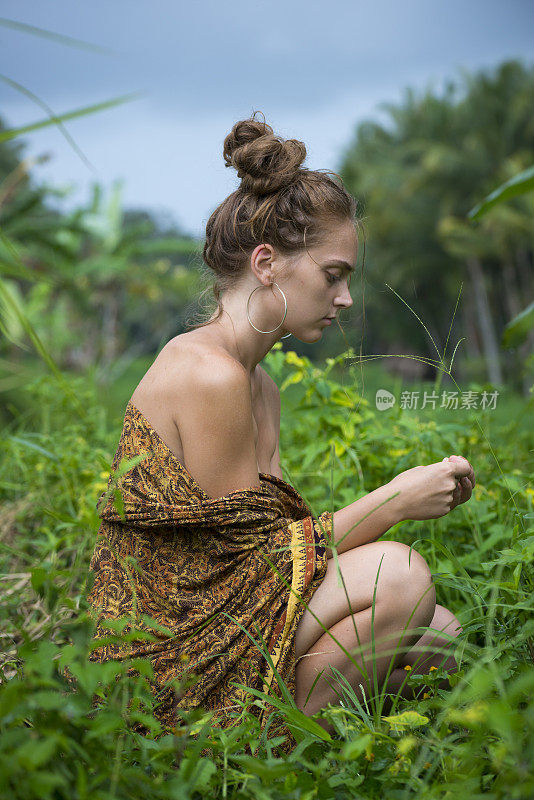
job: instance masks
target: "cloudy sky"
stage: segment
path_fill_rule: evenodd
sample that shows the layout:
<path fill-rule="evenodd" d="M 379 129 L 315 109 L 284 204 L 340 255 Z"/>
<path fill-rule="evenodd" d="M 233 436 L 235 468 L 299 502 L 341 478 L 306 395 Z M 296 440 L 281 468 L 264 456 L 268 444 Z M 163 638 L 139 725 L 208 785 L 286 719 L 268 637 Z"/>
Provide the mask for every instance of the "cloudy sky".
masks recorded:
<path fill-rule="evenodd" d="M 50 155 L 48 163 L 34 167 L 37 180 L 73 190 L 60 204 L 65 209 L 86 204 L 91 183 L 102 183 L 108 197 L 112 182 L 122 179 L 124 207 L 147 208 L 178 224 L 186 232 L 202 237 L 209 214 L 239 183 L 235 172 L 223 166 L 222 141 L 234 123 L 260 109 L 277 134 L 306 142 L 309 168 L 336 169 L 358 123 L 368 118 L 385 119 L 381 102 L 400 102 L 406 87 L 439 89 L 445 80 L 459 78 L 462 69 L 490 68 L 506 58 L 519 58 L 529 65 L 534 62 L 534 2 L 528 0 L 361 0 L 246 0 L 182 2 L 167 0 L 94 0 L 90 4 L 72 0 L 1 0 L 1 19 L 20 22 L 94 45 L 83 49 L 0 25 L 0 74 L 26 88 L 57 115 L 124 95 L 137 94 L 132 101 L 64 124 L 78 152 L 55 126 L 25 135 L 25 156 Z M 34 100 L 3 80 L 0 84 L 0 116 L 9 127 L 42 120 L 44 111 Z"/>

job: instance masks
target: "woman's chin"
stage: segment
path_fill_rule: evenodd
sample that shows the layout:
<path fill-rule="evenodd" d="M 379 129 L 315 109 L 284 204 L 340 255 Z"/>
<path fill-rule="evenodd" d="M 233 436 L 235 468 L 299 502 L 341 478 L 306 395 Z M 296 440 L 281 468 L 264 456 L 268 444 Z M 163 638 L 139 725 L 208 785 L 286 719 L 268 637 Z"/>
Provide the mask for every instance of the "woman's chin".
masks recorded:
<path fill-rule="evenodd" d="M 308 344 L 313 343 L 321 339 L 324 328 L 328 327 L 322 320 L 314 325 L 302 326 L 301 328 L 295 329 L 290 332 L 295 340 Z M 279 339 L 288 334 L 289 331 L 284 331 L 283 332 Z"/>
<path fill-rule="evenodd" d="M 297 332 L 293 331 L 292 334 L 294 338 L 303 343 L 311 344 L 321 339 L 324 331 L 315 329 L 314 330 L 300 331 Z"/>

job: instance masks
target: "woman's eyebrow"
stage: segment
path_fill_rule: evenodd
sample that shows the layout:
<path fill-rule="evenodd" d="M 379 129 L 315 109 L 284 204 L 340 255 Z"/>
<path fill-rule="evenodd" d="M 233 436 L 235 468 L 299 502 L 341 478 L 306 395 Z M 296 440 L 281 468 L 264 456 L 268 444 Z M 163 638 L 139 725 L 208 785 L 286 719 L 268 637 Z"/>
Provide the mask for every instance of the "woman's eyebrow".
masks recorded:
<path fill-rule="evenodd" d="M 336 266 L 340 266 L 346 269 L 350 273 L 354 272 L 354 267 L 347 262 L 343 260 L 339 259 L 332 259 L 325 261 L 325 265 Z"/>

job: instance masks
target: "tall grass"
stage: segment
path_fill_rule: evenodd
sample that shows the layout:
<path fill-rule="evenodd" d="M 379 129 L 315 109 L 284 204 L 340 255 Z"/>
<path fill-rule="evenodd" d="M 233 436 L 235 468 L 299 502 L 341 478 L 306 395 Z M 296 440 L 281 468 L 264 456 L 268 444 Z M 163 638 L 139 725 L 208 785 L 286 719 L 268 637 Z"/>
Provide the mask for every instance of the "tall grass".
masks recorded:
<path fill-rule="evenodd" d="M 91 664 L 92 628 L 85 600 L 91 581 L 88 565 L 97 530 L 96 499 L 103 489 L 120 430 L 110 424 L 92 380 L 58 372 L 32 340 L 52 372 L 27 384 L 25 410 L 2 435 L 0 552 L 2 559 L 2 685 L 0 689 L 0 780 L 14 798 L 40 797 L 145 798 L 418 797 L 486 796 L 527 798 L 534 795 L 531 766 L 534 754 L 533 556 L 532 430 L 514 428 L 514 421 L 488 430 L 491 415 L 464 411 L 438 425 L 428 412 L 408 413 L 397 407 L 378 414 L 357 391 L 355 367 L 347 367 L 353 384 L 339 383 L 331 375 L 351 353 L 327 361 L 323 370 L 293 353 L 274 347 L 265 364 L 282 389 L 284 409 L 281 439 L 283 470 L 316 514 L 347 505 L 410 466 L 436 461 L 456 451 L 474 463 L 478 481 L 472 500 L 442 519 L 397 525 L 383 537 L 415 545 L 431 566 L 440 602 L 455 612 L 464 628 L 458 640 L 458 671 L 406 672 L 405 684 L 414 688 L 416 700 L 393 696 L 385 716 L 385 690 L 362 667 L 362 683 L 375 688 L 362 693 L 334 668 L 330 677 L 340 701 L 309 718 L 298 709 L 279 675 L 283 698 L 275 704 L 299 744 L 289 756 L 280 751 L 281 739 L 260 731 L 256 716 L 244 705 L 237 724 L 230 732 L 211 726 L 209 712 L 182 712 L 177 728 L 165 731 L 155 717 L 148 662 Z M 374 639 L 358 652 L 345 654 L 358 665 L 376 646 Z M 246 686 L 252 704 L 263 706 L 265 695 Z M 110 636 L 121 638 L 121 624 L 111 625 Z M 319 721 L 330 724 L 336 733 L 329 735 Z M 265 648 L 258 631 L 257 647 Z"/>

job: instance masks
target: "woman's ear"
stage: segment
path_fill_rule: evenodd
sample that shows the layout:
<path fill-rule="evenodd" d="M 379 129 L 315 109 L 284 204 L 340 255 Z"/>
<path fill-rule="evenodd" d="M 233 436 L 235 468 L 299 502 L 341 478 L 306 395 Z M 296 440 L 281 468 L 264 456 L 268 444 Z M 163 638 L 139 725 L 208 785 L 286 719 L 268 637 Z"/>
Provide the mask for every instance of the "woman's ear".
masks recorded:
<path fill-rule="evenodd" d="M 256 246 L 251 255 L 250 261 L 251 269 L 260 282 L 266 285 L 272 282 L 272 263 L 274 256 L 274 250 L 272 245 L 262 243 Z"/>

